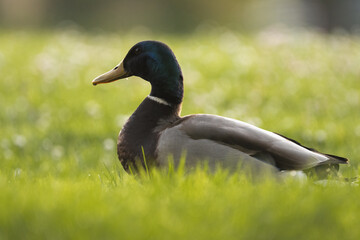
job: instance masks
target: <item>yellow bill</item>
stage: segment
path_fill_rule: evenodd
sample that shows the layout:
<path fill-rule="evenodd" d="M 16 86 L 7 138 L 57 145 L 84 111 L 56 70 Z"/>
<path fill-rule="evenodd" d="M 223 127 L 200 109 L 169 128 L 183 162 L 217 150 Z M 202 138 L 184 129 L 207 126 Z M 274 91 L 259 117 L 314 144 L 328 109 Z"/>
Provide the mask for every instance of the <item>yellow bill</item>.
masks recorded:
<path fill-rule="evenodd" d="M 129 77 L 131 75 L 124 69 L 123 62 L 122 60 L 116 67 L 109 71 L 95 78 L 92 82 L 92 83 L 95 87 L 97 84 L 109 83 L 123 78 Z"/>

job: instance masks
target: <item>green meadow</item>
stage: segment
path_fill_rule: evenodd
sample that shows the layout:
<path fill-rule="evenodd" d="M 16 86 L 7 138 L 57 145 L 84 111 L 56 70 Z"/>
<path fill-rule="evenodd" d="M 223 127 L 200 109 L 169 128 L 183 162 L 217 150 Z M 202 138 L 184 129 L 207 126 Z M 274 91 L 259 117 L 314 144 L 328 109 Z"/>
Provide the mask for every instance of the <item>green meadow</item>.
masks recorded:
<path fill-rule="evenodd" d="M 224 29 L 212 29 L 187 35 L 158 35 L 150 32 L 86 33 L 70 30 L 47 32 L 0 31 L 0 239 L 359 239 L 360 189 L 358 183 L 345 182 L 342 177 L 354 177 L 360 174 L 360 37 L 349 35 L 323 35 L 315 32 L 269 31 L 246 35 Z M 221 169 L 211 174 L 203 167 L 186 174 L 183 169 L 155 170 L 135 176 L 125 173 L 116 157 L 116 138 L 123 124 L 150 91 L 149 83 L 135 77 L 95 87 L 91 84 L 92 79 L 115 66 L 136 42 L 149 39 L 163 41 L 173 49 L 182 68 L 185 82 L 185 97 L 181 114 L 210 113 L 238 119 L 281 134 L 324 152 L 350 158 L 350 164 L 341 167 L 339 180 L 333 179 L 325 183 L 288 178 L 282 183 L 270 178 L 254 183 L 240 173 L 230 174 Z"/>

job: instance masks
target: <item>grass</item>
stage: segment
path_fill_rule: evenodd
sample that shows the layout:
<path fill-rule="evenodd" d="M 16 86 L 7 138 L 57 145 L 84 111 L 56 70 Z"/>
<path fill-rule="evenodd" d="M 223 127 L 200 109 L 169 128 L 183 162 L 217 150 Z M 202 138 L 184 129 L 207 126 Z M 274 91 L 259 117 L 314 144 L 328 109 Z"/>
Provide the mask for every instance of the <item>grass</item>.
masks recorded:
<path fill-rule="evenodd" d="M 74 31 L 44 32 L 0 32 L 0 122 L 0 239 L 115 239 L 291 239 L 359 239 L 360 233 L 357 222 L 359 210 L 360 188 L 350 184 L 331 184 L 326 186 L 290 180 L 280 184 L 271 179 L 254 184 L 240 174 L 230 175 L 221 170 L 212 175 L 202 168 L 188 175 L 170 168 L 169 172 L 151 171 L 151 177 L 145 174 L 137 177 L 126 175 L 116 157 L 116 137 L 124 122 L 151 89 L 147 83 L 135 77 L 107 85 L 92 87 L 91 80 L 96 76 L 110 69 L 119 62 L 134 43 L 146 39 L 156 39 L 168 43 L 174 51 L 182 67 L 185 79 L 185 98 L 183 106 L 183 115 L 194 113 L 213 113 L 246 121 L 263 128 L 283 134 L 322 151 L 348 157 L 352 165 L 341 167 L 341 175 L 348 177 L 359 175 L 360 101 L 360 71 L 358 65 L 360 58 L 360 39 L 356 36 L 326 36 L 310 32 L 265 31 L 253 36 L 246 36 L 223 29 L 216 29 L 206 33 L 200 32 L 187 36 L 160 36 L 149 33 L 125 34 L 87 34 Z"/>

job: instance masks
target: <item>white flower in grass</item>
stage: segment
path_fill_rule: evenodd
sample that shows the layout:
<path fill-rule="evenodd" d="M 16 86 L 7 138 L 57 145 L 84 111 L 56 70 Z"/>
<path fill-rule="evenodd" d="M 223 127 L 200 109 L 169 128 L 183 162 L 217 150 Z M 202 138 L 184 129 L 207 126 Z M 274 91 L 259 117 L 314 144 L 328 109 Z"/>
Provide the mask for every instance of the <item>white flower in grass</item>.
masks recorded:
<path fill-rule="evenodd" d="M 56 145 L 52 148 L 51 153 L 52 157 L 56 159 L 58 159 L 62 157 L 64 153 L 64 149 L 63 147 L 59 145 Z"/>
<path fill-rule="evenodd" d="M 26 145 L 27 141 L 25 137 L 22 135 L 14 135 L 13 138 L 13 143 L 17 146 L 21 148 L 22 148 Z"/>
<path fill-rule="evenodd" d="M 114 149 L 115 145 L 115 141 L 113 139 L 109 138 L 108 138 L 104 140 L 103 143 L 104 149 L 109 151 Z"/>
<path fill-rule="evenodd" d="M 91 100 L 86 103 L 85 108 L 88 115 L 94 118 L 98 119 L 102 117 L 101 105 L 100 105 L 95 101 Z"/>
<path fill-rule="evenodd" d="M 21 175 L 22 171 L 22 169 L 18 168 L 17 167 L 14 171 L 14 176 L 17 177 Z"/>

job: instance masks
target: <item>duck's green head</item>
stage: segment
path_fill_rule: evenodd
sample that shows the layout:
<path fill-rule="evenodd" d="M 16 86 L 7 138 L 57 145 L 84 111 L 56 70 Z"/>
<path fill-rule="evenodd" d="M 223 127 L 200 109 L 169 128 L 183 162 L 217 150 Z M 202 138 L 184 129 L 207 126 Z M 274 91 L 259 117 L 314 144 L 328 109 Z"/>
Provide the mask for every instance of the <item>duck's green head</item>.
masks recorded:
<path fill-rule="evenodd" d="M 92 81 L 93 85 L 112 82 L 117 80 L 135 75 L 151 83 L 152 89 L 150 95 L 156 97 L 161 98 L 171 103 L 179 104 L 182 100 L 183 94 L 183 78 L 181 69 L 171 49 L 163 43 L 156 41 L 144 41 L 138 43 L 131 48 L 124 59 L 112 70 L 99 76 Z"/>

